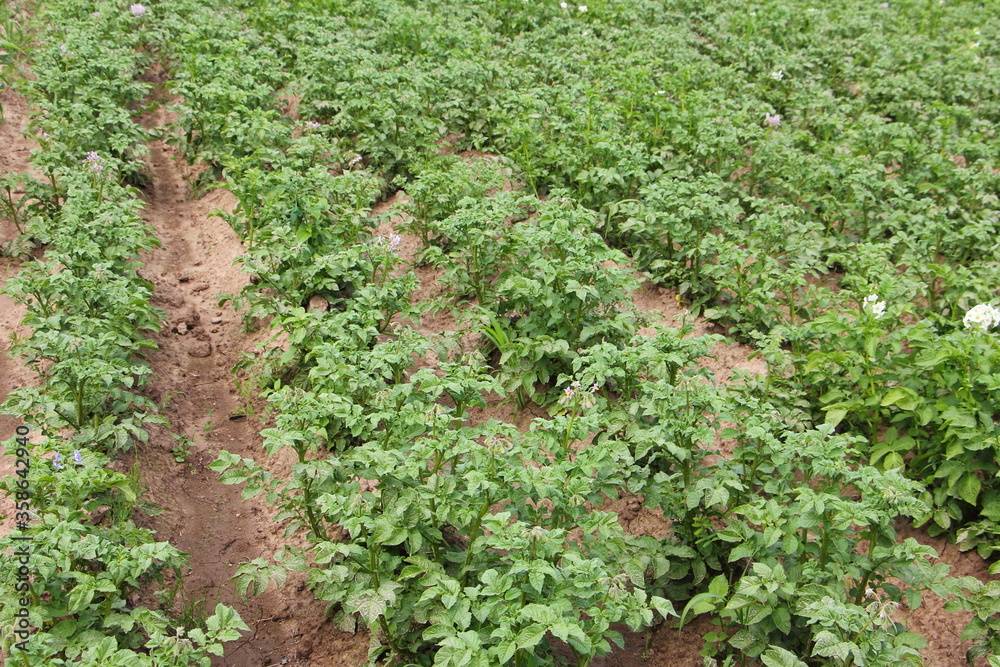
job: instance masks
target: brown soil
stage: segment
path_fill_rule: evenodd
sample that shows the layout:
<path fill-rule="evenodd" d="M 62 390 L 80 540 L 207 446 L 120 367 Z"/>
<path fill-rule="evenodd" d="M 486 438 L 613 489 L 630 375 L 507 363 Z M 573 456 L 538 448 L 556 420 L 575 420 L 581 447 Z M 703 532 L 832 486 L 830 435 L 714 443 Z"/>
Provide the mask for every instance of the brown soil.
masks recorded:
<path fill-rule="evenodd" d="M 36 143 L 22 134 L 27 128 L 28 117 L 26 101 L 10 89 L 2 89 L 0 93 L 0 106 L 3 110 L 5 122 L 0 125 L 0 178 L 12 171 L 26 171 L 30 152 Z M 0 403 L 14 389 L 34 383 L 34 373 L 25 367 L 22 361 L 11 357 L 10 346 L 14 335 L 25 336 L 28 332 L 21 324 L 25 314 L 25 308 L 4 294 L 0 294 Z M 0 290 L 20 269 L 20 262 L 0 254 Z M 0 443 L 14 437 L 14 431 L 21 422 L 14 417 L 0 414 Z M 17 232 L 13 224 L 0 218 L 0 246 L 14 238 Z M 14 457 L 0 457 L 0 477 L 12 474 L 14 467 Z M 5 496 L 0 499 L 0 515 L 13 516 L 13 501 Z M 6 535 L 13 527 L 13 518 L 0 522 L 0 532 Z"/>
<path fill-rule="evenodd" d="M 927 640 L 927 646 L 920 652 L 927 666 L 957 667 L 967 665 L 965 654 L 974 645 L 971 640 L 961 641 L 960 636 L 965 625 L 971 620 L 972 614 L 967 612 L 948 612 L 944 610 L 945 601 L 932 593 L 925 592 L 922 596 L 923 603 L 915 610 L 901 609 L 896 618 L 912 632 L 922 635 Z M 983 581 L 999 580 L 1000 576 L 988 574 L 988 565 L 975 551 L 963 552 L 943 537 L 930 537 L 924 530 L 914 528 L 908 524 L 903 524 L 897 531 L 900 540 L 912 537 L 922 544 L 932 547 L 937 552 L 940 562 L 950 563 L 950 575 L 957 577 L 971 576 Z"/>
<path fill-rule="evenodd" d="M 261 404 L 241 394 L 230 371 L 243 354 L 253 354 L 270 335 L 265 331 L 246 333 L 231 306 L 219 307 L 218 294 L 238 292 L 248 281 L 233 261 L 244 249 L 225 221 L 208 215 L 217 208 L 231 209 L 235 202 L 227 192 L 218 190 L 192 201 L 184 177 L 192 171 L 179 163 L 174 149 L 158 141 L 151 144 L 151 183 L 145 193 L 147 216 L 164 247 L 144 254 L 144 275 L 156 284 L 155 305 L 165 311 L 165 326 L 151 337 L 160 348 L 148 355 L 156 377 L 146 393 L 162 405 L 171 426 L 152 430 L 150 442 L 135 453 L 149 500 L 164 509 L 158 516 L 138 515 L 136 521 L 191 555 L 181 607 L 203 600 L 208 614 L 218 601 L 233 605 L 253 631 L 227 647 L 226 655 L 212 664 L 244 667 L 366 665 L 367 635 L 343 635 L 325 620 L 324 603 L 315 600 L 301 576 L 291 576 L 286 586 L 243 601 L 230 581 L 239 564 L 261 557 L 268 559 L 286 542 L 272 510 L 261 498 L 241 501 L 240 488 L 220 485 L 217 474 L 207 468 L 221 449 L 256 459 L 277 475 L 287 471 L 292 462 L 287 455 L 266 459 L 260 448 Z M 701 666 L 702 636 L 712 628 L 709 618 L 699 617 L 680 632 L 664 623 L 650 633 L 648 651 L 645 633 L 625 633 L 627 649 L 592 663 L 596 666 Z M 927 636 L 926 663 L 946 667 L 963 665 L 965 645 L 956 640 L 967 619 L 955 614 L 941 614 L 940 604 L 928 598 L 926 605 L 907 614 L 912 629 Z M 0 126 L 0 174 L 25 168 L 32 143 L 18 134 L 27 124 L 27 105 L 10 90 L 0 94 L 7 122 Z M 18 332 L 24 309 L 0 294 L 0 402 L 16 386 L 34 382 L 34 374 L 7 354 L 12 335 Z M 748 359 L 748 347 L 721 343 L 704 362 L 719 382 L 727 382 L 734 369 L 764 372 L 762 361 Z M 667 526 L 661 517 L 629 497 L 609 502 L 607 509 L 619 510 L 625 528 L 634 534 L 664 535 Z M 646 284 L 634 296 L 637 307 L 650 314 L 660 312 L 667 324 L 686 313 L 672 292 Z M 920 541 L 932 543 L 958 574 L 986 575 L 983 561 L 914 530 Z M 523 427 L 542 411 L 532 404 L 515 417 L 511 406 L 494 397 L 487 408 L 471 414 L 473 419 L 506 418 Z M 454 332 L 458 326 L 447 310 L 422 318 L 419 328 L 426 335 Z M 416 268 L 422 283 L 415 297 L 424 301 L 440 295 L 439 271 Z M 174 436 L 185 436 L 193 443 L 185 462 L 177 462 L 170 451 L 178 445 Z M 404 234 L 400 256 L 411 262 L 417 249 L 416 239 Z M 20 268 L 13 260 L 0 259 L 0 281 L 4 282 Z M 18 421 L 0 415 L 0 439 L 10 438 Z M 165 125 L 170 119 L 162 109 L 143 120 L 149 126 Z M 694 335 L 714 332 L 710 324 L 696 319 Z M 0 242 L 13 237 L 13 226 L 0 222 Z M 397 228 L 398 218 L 383 224 L 378 232 L 385 235 Z M 0 475 L 10 473 L 13 460 L 0 457 Z M 377 210 L 384 210 L 406 196 L 402 192 Z M 0 499 L 0 513 L 10 513 L 9 500 Z M 132 454 L 119 465 L 131 465 Z M 462 344 L 475 345 L 471 337 Z"/>

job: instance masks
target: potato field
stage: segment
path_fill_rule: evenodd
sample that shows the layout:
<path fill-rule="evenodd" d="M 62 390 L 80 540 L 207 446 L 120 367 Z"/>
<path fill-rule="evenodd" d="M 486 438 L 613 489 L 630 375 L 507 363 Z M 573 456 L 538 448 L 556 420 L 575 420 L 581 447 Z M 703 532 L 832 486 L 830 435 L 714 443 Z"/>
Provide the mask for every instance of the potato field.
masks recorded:
<path fill-rule="evenodd" d="M 6 667 L 548 666 L 597 667 L 1000 667 L 1000 2 L 992 0 L 289 0 L 5 0 L 0 7 L 0 562 L 0 659 Z"/>

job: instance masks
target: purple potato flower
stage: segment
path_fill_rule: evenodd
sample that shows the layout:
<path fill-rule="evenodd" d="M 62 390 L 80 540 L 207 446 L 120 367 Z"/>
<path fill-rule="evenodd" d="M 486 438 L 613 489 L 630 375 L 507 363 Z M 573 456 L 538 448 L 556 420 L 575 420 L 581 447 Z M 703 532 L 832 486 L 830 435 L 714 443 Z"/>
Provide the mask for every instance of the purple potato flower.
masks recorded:
<path fill-rule="evenodd" d="M 92 167 L 95 171 L 102 171 L 103 167 L 100 163 L 100 157 L 96 151 L 90 151 L 87 156 L 86 161 L 90 163 Z"/>

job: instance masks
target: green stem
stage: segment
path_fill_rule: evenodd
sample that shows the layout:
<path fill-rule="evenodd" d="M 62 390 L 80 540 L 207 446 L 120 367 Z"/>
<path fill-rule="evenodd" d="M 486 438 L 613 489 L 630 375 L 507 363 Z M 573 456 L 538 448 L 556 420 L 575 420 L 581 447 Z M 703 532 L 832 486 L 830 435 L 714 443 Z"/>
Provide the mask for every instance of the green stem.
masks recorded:
<path fill-rule="evenodd" d="M 465 560 L 462 569 L 462 589 L 467 585 L 468 574 L 474 553 L 473 546 L 479 535 L 480 528 L 484 517 L 492 504 L 491 495 L 487 493 L 485 501 L 474 522 L 470 535 L 469 543 L 467 547 Z"/>
<path fill-rule="evenodd" d="M 53 189 L 53 199 L 54 203 L 57 208 L 60 206 L 57 183 L 54 173 L 49 173 L 48 176 L 51 185 Z"/>
<path fill-rule="evenodd" d="M 377 566 L 377 558 L 374 547 L 369 546 L 369 568 L 374 581 L 376 591 L 380 588 L 380 579 Z"/>
<path fill-rule="evenodd" d="M 317 542 L 324 538 L 325 532 L 321 530 L 318 518 L 317 518 L 313 507 L 312 480 L 306 477 L 304 484 L 304 494 L 303 501 L 308 521 Z M 306 463 L 304 447 L 296 449 L 300 463 Z"/>
<path fill-rule="evenodd" d="M 369 564 L 370 570 L 375 586 L 376 592 L 381 588 L 377 565 L 377 556 L 374 548 L 370 546 L 368 550 L 369 552 Z M 399 652 L 394 643 L 391 633 L 384 615 L 379 615 L 379 625 L 391 650 L 396 653 Z"/>
<path fill-rule="evenodd" d="M 421 481 L 428 479 L 439 472 L 443 466 L 444 460 L 443 450 L 437 450 L 435 453 L 435 457 L 433 466 L 426 477 L 422 477 Z"/>
<path fill-rule="evenodd" d="M 828 558 L 829 545 L 827 525 L 827 512 L 822 513 L 823 525 L 821 535 L 821 541 L 822 539 L 820 554 L 820 569 L 824 568 Z"/>
<path fill-rule="evenodd" d="M 6 187 L 7 195 L 7 202 L 4 204 L 10 204 L 3 207 L 9 211 L 10 218 L 19 234 L 23 234 L 24 232 L 20 225 L 18 214 L 18 209 L 13 200 L 13 192 L 9 186 Z"/>
<path fill-rule="evenodd" d="M 312 480 L 307 479 L 305 483 L 304 496 L 304 503 L 308 521 L 317 541 L 322 540 L 324 534 L 321 529 L 312 504 L 313 504 L 312 489 L 311 491 Z"/>
<path fill-rule="evenodd" d="M 579 398 L 577 395 L 574 400 L 571 416 L 567 427 L 566 434 L 563 445 L 563 454 L 564 458 L 568 458 L 569 454 L 569 447 L 571 440 L 573 429 L 578 413 Z"/>
<path fill-rule="evenodd" d="M 84 419 L 84 395 L 86 384 L 86 380 L 82 380 L 77 383 L 75 394 L 76 404 L 76 430 L 82 430 Z"/>
<path fill-rule="evenodd" d="M 855 604 L 860 606 L 863 600 L 872 575 L 888 558 L 885 558 L 877 562 L 873 563 L 871 568 L 866 572 L 859 587 L 855 597 Z M 867 532 L 865 536 L 869 543 L 869 557 L 874 549 L 878 536 L 874 528 Z"/>
<path fill-rule="evenodd" d="M 879 610 L 872 614 L 867 623 L 857 634 L 852 641 L 852 643 L 857 644 L 863 635 L 873 624 L 875 619 L 883 609 L 881 603 Z M 842 664 L 846 665 L 849 664 L 846 660 Z"/>
<path fill-rule="evenodd" d="M 427 478 L 437 474 L 443 465 L 444 459 L 443 452 L 439 449 L 435 455 L 435 462 L 433 468 Z M 431 547 L 432 553 L 436 562 L 441 562 L 439 550 L 437 542 L 431 540 Z M 430 507 L 432 515 L 434 518 L 435 525 L 437 524 L 436 515 L 436 499 L 432 497 L 430 500 Z"/>

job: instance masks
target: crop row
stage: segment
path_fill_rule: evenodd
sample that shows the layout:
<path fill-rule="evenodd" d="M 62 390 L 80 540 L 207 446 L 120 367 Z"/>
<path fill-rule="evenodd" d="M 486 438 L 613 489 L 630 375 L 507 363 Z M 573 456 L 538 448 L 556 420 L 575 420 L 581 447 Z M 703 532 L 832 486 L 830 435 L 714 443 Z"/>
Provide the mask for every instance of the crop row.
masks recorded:
<path fill-rule="evenodd" d="M 840 2 L 817 8 L 794 2 L 755 6 L 732 3 L 592 3 L 586 9 L 549 3 L 472 3 L 448 10 L 377 1 L 323 6 L 330 15 L 315 19 L 290 6 L 245 4 L 289 72 L 299 114 L 323 123 L 321 130 L 349 142 L 408 187 L 437 182 L 430 199 L 448 198 L 449 164 L 437 156 L 439 139 L 446 134 L 461 147 L 485 147 L 508 156 L 531 190 L 552 194 L 559 187 L 600 214 L 601 232 L 656 281 L 677 287 L 696 309 L 738 335 L 758 340 L 772 367 L 759 397 L 773 404 L 782 421 L 797 430 L 824 423 L 864 438 L 860 454 L 878 468 L 902 470 L 929 488 L 920 497 L 931 510 L 919 518 L 985 556 L 993 554 L 997 459 L 995 381 L 996 342 L 990 300 L 995 297 L 997 200 L 995 155 L 996 69 L 988 17 L 994 8 L 964 5 L 926 7 Z"/>
<path fill-rule="evenodd" d="M 721 2 L 709 9 L 678 3 L 594 3 L 583 12 L 551 3 L 474 3 L 443 12 L 436 2 L 420 9 L 386 0 L 331 6 L 318 18 L 291 6 L 246 4 L 265 57 L 255 66 L 277 73 L 268 80 L 297 97 L 297 111 L 323 134 L 359 150 L 369 165 L 444 202 L 463 192 L 447 183 L 460 169 L 439 155 L 438 141 L 447 134 L 460 147 L 488 148 L 506 156 L 534 193 L 564 193 L 599 214 L 599 232 L 654 281 L 677 288 L 693 309 L 770 352 L 773 400 L 789 424 L 828 423 L 868 438 L 869 460 L 883 468 L 905 466 L 909 475 L 927 486 L 933 533 L 947 531 L 985 556 L 993 552 L 996 481 L 995 337 L 962 326 L 966 313 L 995 297 L 998 219 L 996 147 L 995 58 L 983 20 L 993 9 L 969 5 L 926 9 L 841 2 L 819 8 L 779 2 L 764 8 Z M 862 304 L 871 297 L 882 306 L 873 324 Z M 878 325 L 859 338 L 860 322 Z M 884 32 L 862 30 L 875 21 Z"/>
<path fill-rule="evenodd" d="M 602 233 L 659 282 L 677 287 L 691 305 L 742 336 L 811 318 L 837 299 L 828 290 L 814 289 L 815 277 L 832 276 L 850 289 L 890 287 L 899 299 L 926 299 L 925 315 L 955 316 L 990 296 L 996 251 L 995 148 L 995 72 L 987 35 L 977 33 L 993 9 L 962 5 L 934 10 L 942 24 L 912 36 L 906 31 L 917 8 L 889 8 L 844 0 L 819 9 L 795 2 L 756 7 L 719 1 L 708 9 L 686 3 L 594 3 L 584 13 L 552 3 L 473 2 L 445 10 L 438 2 L 419 8 L 385 0 L 350 5 L 332 3 L 320 19 L 287 5 L 253 6 L 250 16 L 282 63 L 299 113 L 346 137 L 380 169 L 405 177 L 436 168 L 437 141 L 447 133 L 462 147 L 486 148 L 509 157 L 534 192 L 567 187 L 579 202 L 602 213 Z M 889 284 L 882 285 L 886 265 L 909 267 Z M 874 23 L 883 31 L 861 29 Z"/>
<path fill-rule="evenodd" d="M 594 13 L 499 2 L 492 22 L 468 5 L 454 11 L 373 2 L 331 6 L 318 18 L 280 4 L 247 8 L 247 15 L 196 13 L 171 57 L 181 101 L 178 125 L 189 159 L 206 161 L 239 199 L 228 220 L 249 246 L 240 261 L 255 283 L 238 297 L 251 315 L 266 319 L 285 343 L 269 348 L 264 383 L 275 425 L 263 432 L 268 455 L 290 446 L 299 460 L 288 478 L 274 478 L 252 459 L 223 454 L 215 465 L 227 483 L 242 483 L 281 508 L 288 535 L 305 535 L 309 548 L 287 547 L 276 566 L 261 558 L 240 568 L 240 587 L 259 591 L 289 567 L 303 570 L 340 627 L 353 630 L 359 619 L 374 631 L 373 660 L 391 655 L 419 664 L 551 664 L 564 641 L 581 666 L 620 639 L 608 624 L 621 620 L 639 629 L 683 602 L 682 623 L 693 614 L 714 612 L 720 629 L 706 637 L 705 654 L 728 662 L 760 656 L 766 664 L 898 664 L 915 661 L 923 641 L 892 618 L 900 602 L 916 607 L 922 590 L 964 597 L 951 604 L 979 612 L 968 636 L 993 639 L 988 589 L 975 580 L 948 580 L 932 549 L 895 538 L 897 517 L 934 518 L 943 529 L 981 499 L 983 472 L 973 446 L 949 450 L 949 441 L 989 441 L 988 425 L 956 414 L 990 415 L 989 374 L 970 376 L 969 359 L 990 360 L 995 343 L 985 329 L 964 330 L 948 318 L 911 325 L 871 292 L 873 283 L 854 277 L 853 291 L 825 292 L 815 311 L 802 305 L 808 271 L 832 260 L 810 247 L 822 221 L 766 192 L 730 181 L 744 142 L 781 143 L 782 121 L 755 126 L 745 108 L 748 137 L 715 137 L 685 104 L 649 126 L 608 121 L 548 128 L 535 115 L 491 116 L 504 76 L 537 77 L 528 109 L 553 93 L 601 103 L 605 98 L 538 69 L 561 66 L 578 83 L 587 77 L 551 49 L 601 30 L 618 33 L 590 47 L 666 48 L 672 18 L 644 4 L 594 6 Z M 725 390 L 712 386 L 696 364 L 714 340 L 685 338 L 686 328 L 640 337 L 627 258 L 603 241 L 621 245 L 640 267 L 676 272 L 685 293 L 748 323 L 745 332 L 780 330 L 761 341 L 774 375 Z M 370 168 L 408 189 L 408 229 L 422 240 L 421 260 L 439 265 L 455 312 L 490 342 L 484 353 L 441 346 L 414 331 L 416 275 L 398 263 L 395 236 L 378 236 L 370 207 L 383 185 Z M 449 129 L 509 154 L 528 190 L 497 191 L 506 177 L 491 160 L 439 156 L 438 139 Z M 664 538 L 626 535 L 604 502 L 636 493 L 672 525 Z M 504 395 L 550 409 L 523 433 L 499 421 L 475 422 L 469 409 Z M 634 137 L 700 127 L 699 142 L 667 151 L 660 166 L 638 142 L 623 147 L 622 126 Z M 513 37 L 511 71 L 498 73 L 489 30 Z M 712 102 L 732 73 L 688 46 L 691 61 L 715 73 Z M 282 115 L 276 95 L 286 89 L 298 95 L 299 124 Z M 718 435 L 737 441 L 733 457 L 706 463 Z M 963 404 L 950 411 L 952 376 L 965 369 Z M 592 163 L 587 180 L 567 173 L 581 158 Z M 634 171 L 596 159 L 639 157 Z M 921 450 L 904 462 L 917 438 L 905 430 L 921 427 Z M 506 144 L 518 129 L 529 149 Z M 678 76 L 675 93 L 688 92 L 690 79 Z M 961 301 L 934 293 L 954 313 Z M 545 170 L 525 162 L 551 154 Z M 859 230 L 834 228 L 840 242 Z M 806 383 L 822 389 L 822 398 L 804 393 Z M 871 251 L 871 272 L 886 258 Z M 657 105 L 651 94 L 633 112 Z M 902 424 L 886 436 L 878 425 Z"/>
<path fill-rule="evenodd" d="M 138 252 L 159 246 L 155 235 L 141 217 L 142 205 L 129 182 L 142 182 L 148 132 L 134 121 L 135 109 L 143 106 L 150 87 L 137 79 L 150 60 L 142 16 L 108 3 L 63 3 L 36 13 L 36 25 L 52 25 L 43 42 L 32 49 L 32 79 L 20 83 L 37 112 L 31 125 L 39 144 L 31 162 L 45 180 L 17 173 L 6 177 L 5 211 L 22 233 L 15 249 L 42 248 L 44 257 L 31 260 L 6 286 L 6 292 L 27 309 L 23 323 L 31 331 L 12 348 L 37 371 L 41 383 L 13 391 L 2 409 L 22 419 L 42 437 L 21 445 L 31 465 L 4 480 L 4 490 L 17 500 L 17 529 L 0 540 L 2 553 L 27 545 L 29 578 L 18 575 L 24 560 L 6 556 L 0 566 L 0 624 L 8 665 L 203 665 L 247 628 L 233 610 L 222 605 L 200 626 L 184 627 L 157 607 L 169 610 L 179 589 L 187 555 L 131 521 L 140 501 L 137 478 L 111 469 L 112 456 L 147 441 L 149 425 L 165 423 L 154 404 L 140 393 L 152 375 L 142 353 L 155 345 L 144 334 L 159 329 L 162 314 L 149 304 L 153 285 L 141 276 Z M 153 608 L 138 604 L 138 597 L 152 595 L 160 600 Z M 173 572 L 173 586 L 153 592 Z"/>

